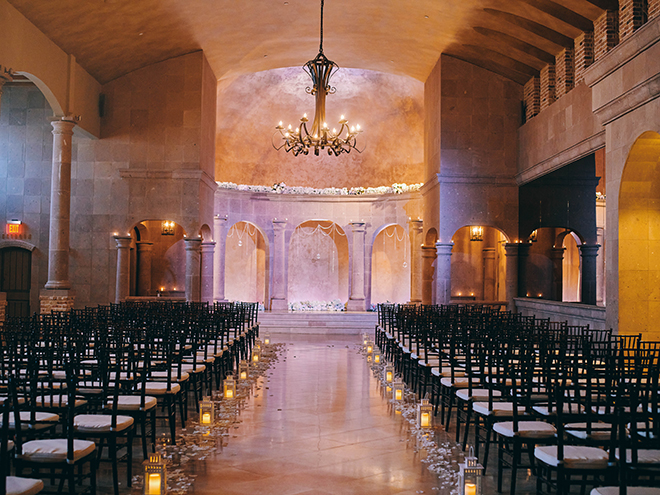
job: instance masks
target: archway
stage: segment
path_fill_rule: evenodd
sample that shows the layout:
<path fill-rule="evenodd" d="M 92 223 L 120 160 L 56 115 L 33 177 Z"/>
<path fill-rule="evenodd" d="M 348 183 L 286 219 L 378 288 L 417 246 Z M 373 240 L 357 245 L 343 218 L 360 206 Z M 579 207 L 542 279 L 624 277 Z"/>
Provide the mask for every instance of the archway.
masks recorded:
<path fill-rule="evenodd" d="M 225 294 L 228 300 L 258 302 L 264 304 L 268 299 L 268 252 L 265 236 L 255 224 L 243 220 L 233 225 L 229 230 L 226 237 L 225 258 Z"/>
<path fill-rule="evenodd" d="M 396 223 L 382 228 L 373 241 L 372 260 L 371 303 L 375 304 L 387 302 L 398 303 L 407 303 L 410 298 L 410 244 L 409 239 L 404 228 Z"/>
<path fill-rule="evenodd" d="M 338 300 L 345 303 L 348 299 L 348 244 L 346 235 L 342 228 L 333 222 L 325 220 L 311 220 L 302 223 L 296 227 L 291 237 L 289 248 L 288 271 L 288 300 L 290 304 L 302 301 L 319 302 L 328 302 Z"/>
<path fill-rule="evenodd" d="M 497 228 L 485 226 L 466 226 L 457 230 L 452 237 L 453 246 L 451 260 L 451 299 L 459 302 L 480 301 L 494 302 L 506 300 L 506 263 L 504 247 L 508 238 Z"/>
<path fill-rule="evenodd" d="M 619 250 L 618 267 L 619 285 L 618 332 L 624 334 L 642 332 L 647 340 L 660 340 L 660 333 L 655 324 L 660 318 L 660 292 L 657 288 L 660 280 L 660 263 L 658 262 L 660 250 L 660 135 L 656 132 L 645 132 L 634 143 L 629 153 L 622 176 L 619 197 Z"/>
<path fill-rule="evenodd" d="M 30 316 L 30 299 L 32 268 L 32 255 L 33 245 L 20 241 L 5 241 L 0 244 L 0 292 L 6 294 L 5 318 L 10 317 L 25 317 Z"/>
<path fill-rule="evenodd" d="M 567 231 L 559 236 L 555 246 L 563 248 L 562 273 L 562 301 L 567 302 L 581 302 L 581 261 L 579 247 L 583 242 L 575 232 Z"/>

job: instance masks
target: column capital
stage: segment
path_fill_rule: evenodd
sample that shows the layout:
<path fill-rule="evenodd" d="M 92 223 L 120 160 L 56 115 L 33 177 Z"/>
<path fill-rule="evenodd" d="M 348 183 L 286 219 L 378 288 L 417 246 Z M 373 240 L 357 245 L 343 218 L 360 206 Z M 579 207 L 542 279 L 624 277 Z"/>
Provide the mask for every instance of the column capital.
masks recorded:
<path fill-rule="evenodd" d="M 421 245 L 422 253 L 422 257 L 427 258 L 435 258 L 436 254 L 437 254 L 435 246 L 427 246 L 423 245 L 422 247 Z"/>
<path fill-rule="evenodd" d="M 521 256 L 528 256 L 532 245 L 530 242 L 520 242 L 522 243 L 518 243 L 518 255 Z"/>
<path fill-rule="evenodd" d="M 185 247 L 186 252 L 187 251 L 199 251 L 202 243 L 202 240 L 198 238 L 183 238 Z"/>
<path fill-rule="evenodd" d="M 116 240 L 117 248 L 125 248 L 129 247 L 132 239 L 130 236 L 122 236 L 116 235 L 112 237 Z"/>
<path fill-rule="evenodd" d="M 204 252 L 208 252 L 212 251 L 215 247 L 217 242 L 213 241 L 202 241 L 201 244 L 201 250 Z"/>
<path fill-rule="evenodd" d="M 138 250 L 143 251 L 150 251 L 154 243 L 150 241 L 137 241 L 136 244 L 138 248 Z"/>
<path fill-rule="evenodd" d="M 56 134 L 73 135 L 73 129 L 76 125 L 76 122 L 67 118 L 62 117 L 51 121 L 51 125 L 53 128 L 52 134 Z"/>
<path fill-rule="evenodd" d="M 598 244 L 594 244 L 586 245 L 588 244 L 583 244 L 579 246 L 578 247 L 578 248 L 582 257 L 595 257 L 598 255 L 598 251 L 601 246 Z"/>
<path fill-rule="evenodd" d="M 566 249 L 563 247 L 552 247 L 550 251 L 551 255 L 551 259 L 562 260 Z"/>
<path fill-rule="evenodd" d="M 520 243 L 512 243 L 508 242 L 504 244 L 505 252 L 505 256 L 508 257 L 517 257 L 519 253 L 519 249 Z"/>
<path fill-rule="evenodd" d="M 437 241 L 435 245 L 436 252 L 438 256 L 451 256 L 453 247 L 454 247 L 454 243 L 452 242 L 448 243 L 444 243 Z"/>
<path fill-rule="evenodd" d="M 283 220 L 275 218 L 272 221 L 273 228 L 277 231 L 278 230 L 280 231 L 285 229 L 288 222 L 285 218 L 285 220 Z"/>
<path fill-rule="evenodd" d="M 366 230 L 366 223 L 364 222 L 359 222 L 355 221 L 357 222 L 350 222 L 349 225 L 350 225 L 353 232 L 365 232 Z"/>
<path fill-rule="evenodd" d="M 214 224 L 221 226 L 226 224 L 228 220 L 227 216 L 215 215 L 214 218 Z"/>
<path fill-rule="evenodd" d="M 423 230 L 423 220 L 421 219 L 409 219 L 409 222 L 408 220 L 410 230 L 414 230 L 420 232 Z"/>

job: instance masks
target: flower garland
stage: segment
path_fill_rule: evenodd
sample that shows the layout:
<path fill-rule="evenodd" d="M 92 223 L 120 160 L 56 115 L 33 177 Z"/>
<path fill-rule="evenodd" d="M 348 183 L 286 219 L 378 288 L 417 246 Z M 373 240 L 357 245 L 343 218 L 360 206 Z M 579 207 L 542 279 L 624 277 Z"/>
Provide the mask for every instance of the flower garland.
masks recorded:
<path fill-rule="evenodd" d="M 344 196 L 371 195 L 394 194 L 400 194 L 417 191 L 423 186 L 423 183 L 409 185 L 404 183 L 395 183 L 390 186 L 370 187 L 366 187 L 340 188 L 332 187 L 320 189 L 310 187 L 294 186 L 287 186 L 284 182 L 276 183 L 271 186 L 237 184 L 230 182 L 217 182 L 218 186 L 222 189 L 244 191 L 258 193 L 292 194 L 305 195 Z"/>
<path fill-rule="evenodd" d="M 303 312 L 308 311 L 345 311 L 345 304 L 338 299 L 335 299 L 331 301 L 303 301 L 289 302 L 288 307 L 290 311 L 299 311 Z"/>

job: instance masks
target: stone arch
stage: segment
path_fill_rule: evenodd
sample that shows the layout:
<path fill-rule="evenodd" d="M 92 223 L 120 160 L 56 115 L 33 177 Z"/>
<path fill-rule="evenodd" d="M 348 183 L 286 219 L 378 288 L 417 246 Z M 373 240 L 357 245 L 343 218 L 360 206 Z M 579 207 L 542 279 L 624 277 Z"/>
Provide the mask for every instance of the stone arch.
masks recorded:
<path fill-rule="evenodd" d="M 59 117 L 65 116 L 64 109 L 55 95 L 45 82 L 35 75 L 24 71 L 15 71 L 15 74 L 23 76 L 30 80 L 41 91 L 51 108 L 54 116 Z"/>
<path fill-rule="evenodd" d="M 200 227 L 199 232 L 199 234 L 198 234 L 201 238 L 203 242 L 209 242 L 213 241 L 212 229 L 207 225 L 209 224 L 204 224 Z"/>
<path fill-rule="evenodd" d="M 619 240 L 618 253 L 618 286 L 618 329 L 621 334 L 643 332 L 645 340 L 658 340 L 660 336 L 655 324 L 660 318 L 660 294 L 656 288 L 660 279 L 660 264 L 656 261 L 660 252 L 660 133 L 649 131 L 640 135 L 631 147 L 623 170 L 618 201 Z"/>
<path fill-rule="evenodd" d="M 226 236 L 224 240 L 225 244 L 225 296 L 230 300 L 257 302 L 264 304 L 269 300 L 269 262 L 270 256 L 268 239 L 266 233 L 255 223 L 248 221 L 237 221 L 228 228 Z"/>
<path fill-rule="evenodd" d="M 381 226 L 374 234 L 371 252 L 371 304 L 388 302 L 397 303 L 404 303 L 409 301 L 411 280 L 410 273 L 410 239 L 404 226 L 394 223 Z"/>

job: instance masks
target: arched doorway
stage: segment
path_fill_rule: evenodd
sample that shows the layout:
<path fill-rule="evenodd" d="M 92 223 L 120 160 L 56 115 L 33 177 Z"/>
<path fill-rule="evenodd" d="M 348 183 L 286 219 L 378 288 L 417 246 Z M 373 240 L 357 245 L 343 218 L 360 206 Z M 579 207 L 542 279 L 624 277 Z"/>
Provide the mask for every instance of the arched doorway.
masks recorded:
<path fill-rule="evenodd" d="M 265 237 L 258 227 L 251 222 L 241 221 L 233 225 L 229 230 L 226 237 L 225 254 L 225 294 L 228 300 L 258 302 L 264 304 L 269 299 L 268 292 L 268 255 Z"/>
<path fill-rule="evenodd" d="M 9 247 L 0 248 L 0 292 L 6 293 L 7 306 L 6 307 L 6 317 L 25 317 L 30 316 L 31 263 L 32 261 L 31 250 L 20 247 L 11 246 Z"/>
<path fill-rule="evenodd" d="M 407 303 L 410 298 L 410 242 L 405 230 L 402 226 L 395 224 L 384 227 L 375 237 L 372 250 L 372 270 L 371 293 L 371 303 L 375 304 L 388 302 L 395 303 Z"/>
<path fill-rule="evenodd" d="M 327 302 L 339 300 L 344 304 L 348 299 L 348 244 L 346 235 L 342 228 L 333 222 L 324 220 L 311 220 L 302 223 L 296 227 L 291 237 L 289 248 L 288 273 L 288 300 L 290 304 L 302 301 L 317 302 Z"/>
<path fill-rule="evenodd" d="M 619 197 L 619 246 L 618 269 L 619 286 L 618 309 L 619 318 L 618 330 L 621 334 L 642 332 L 647 340 L 660 340 L 660 331 L 655 323 L 660 320 L 660 292 L 657 288 L 660 280 L 660 193 L 660 135 L 656 132 L 645 132 L 634 143 L 629 153 L 622 176 Z"/>

